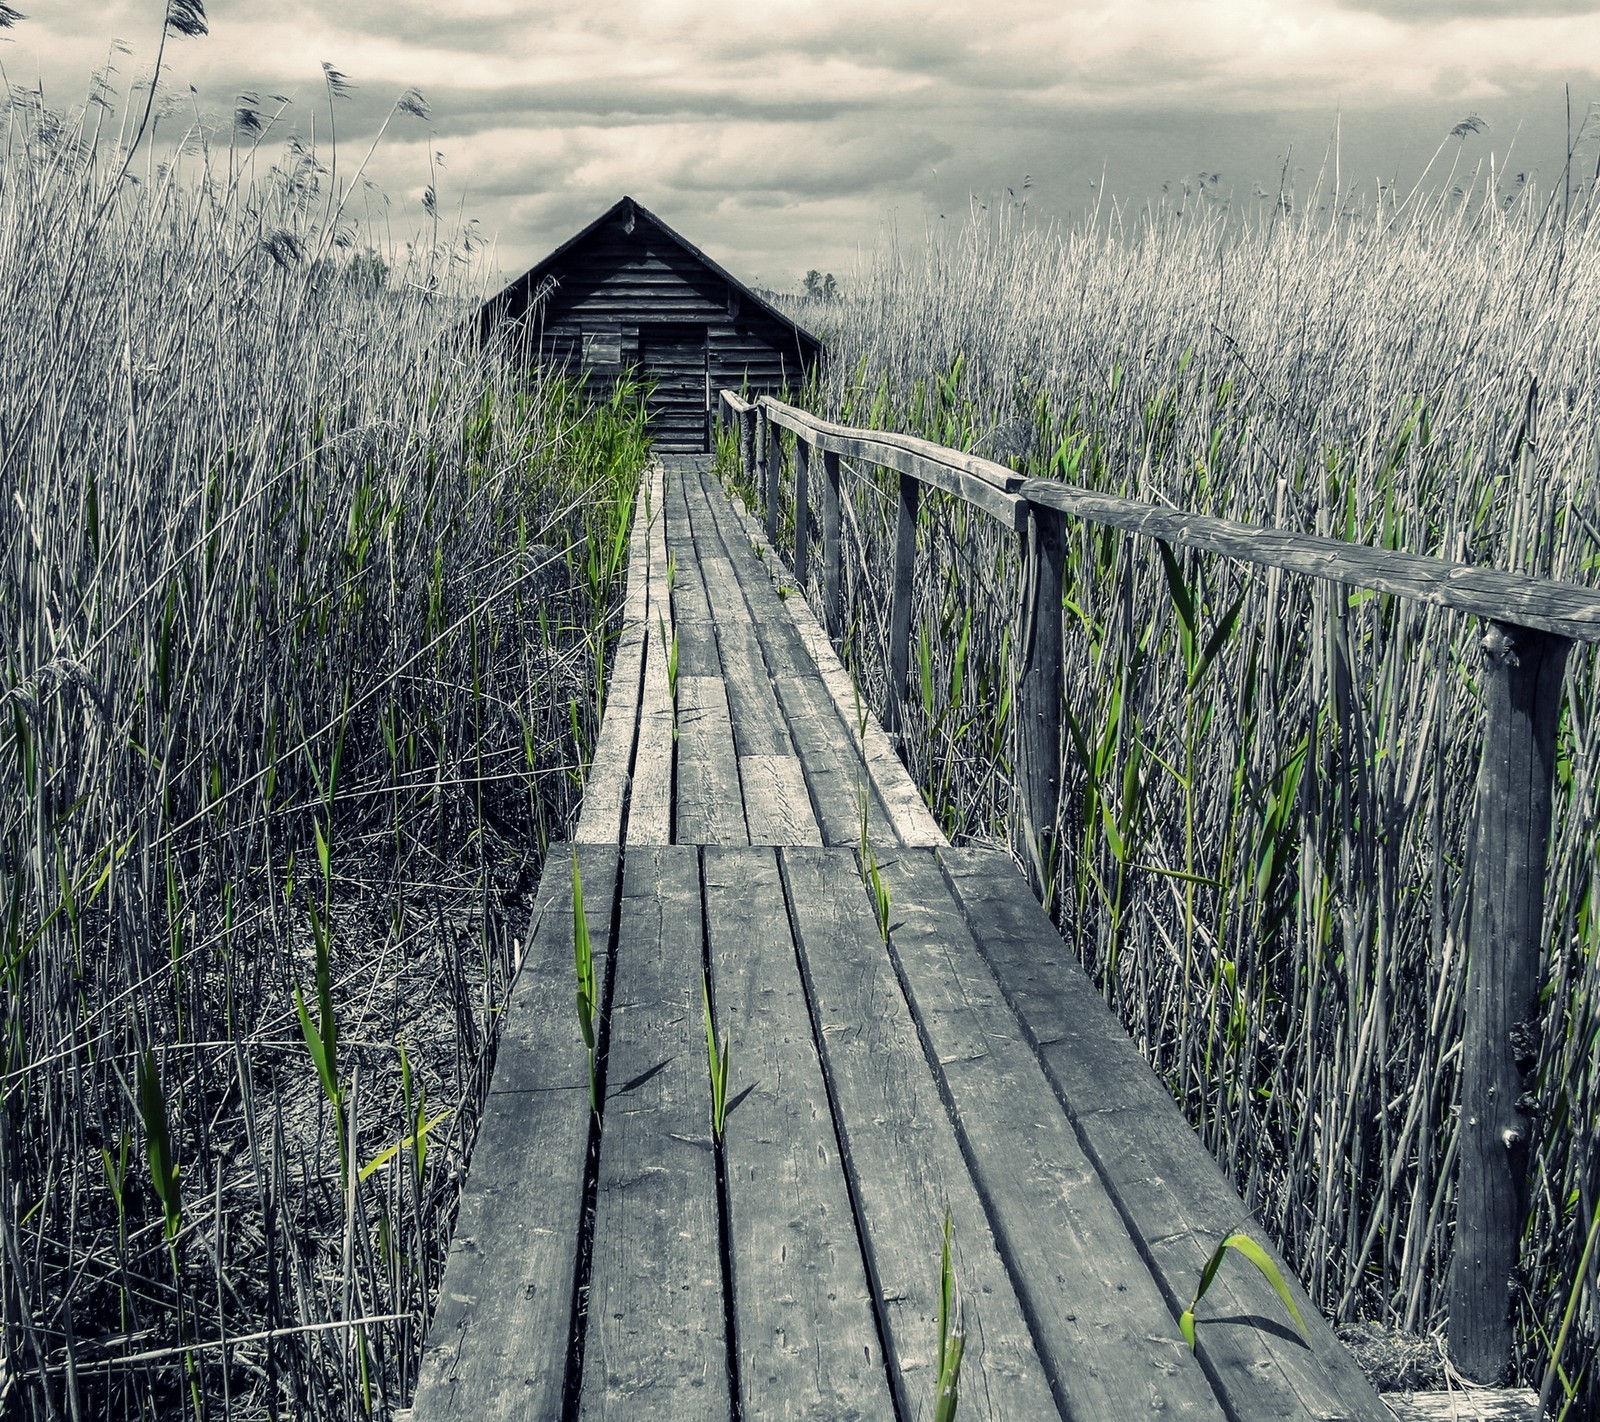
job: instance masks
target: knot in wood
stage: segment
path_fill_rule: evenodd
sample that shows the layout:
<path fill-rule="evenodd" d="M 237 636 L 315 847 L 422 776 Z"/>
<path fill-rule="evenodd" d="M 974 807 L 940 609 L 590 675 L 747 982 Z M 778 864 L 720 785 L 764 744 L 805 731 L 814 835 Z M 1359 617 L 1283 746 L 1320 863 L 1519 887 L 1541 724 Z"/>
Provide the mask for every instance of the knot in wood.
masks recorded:
<path fill-rule="evenodd" d="M 1508 666 L 1516 666 L 1520 665 L 1514 642 L 1508 630 L 1499 623 L 1491 622 L 1484 634 L 1481 644 L 1485 655 L 1489 660 Z"/>
<path fill-rule="evenodd" d="M 1519 1071 L 1526 1076 L 1536 1064 L 1539 1050 L 1540 1038 L 1538 1024 L 1527 1020 L 1520 1020 L 1511 1026 L 1508 1037 L 1513 1059 Z"/>

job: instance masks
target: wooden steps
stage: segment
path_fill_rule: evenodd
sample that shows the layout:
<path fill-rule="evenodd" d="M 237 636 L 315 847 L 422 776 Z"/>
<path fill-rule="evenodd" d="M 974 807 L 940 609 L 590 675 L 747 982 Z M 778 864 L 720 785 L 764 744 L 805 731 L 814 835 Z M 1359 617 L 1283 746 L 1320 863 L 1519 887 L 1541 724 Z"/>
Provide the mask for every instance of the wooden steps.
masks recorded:
<path fill-rule="evenodd" d="M 1255 1270 L 1228 1263 L 1199 1310 L 1199 1352 L 1186 1347 L 1176 1323 L 1216 1242 L 1248 1221 L 1242 1205 L 1074 962 L 1008 856 L 946 846 L 901 767 L 839 704 L 840 670 L 819 630 L 776 594 L 744 521 L 686 460 L 641 500 L 625 626 L 578 843 L 551 852 L 523 965 L 506 1011 L 495 1076 L 424 1361 L 413 1418 L 913 1419 L 932 1415 L 943 1221 L 950 1212 L 966 1336 L 959 1418 L 1387 1418 L 1383 1405 L 1299 1290 L 1305 1337 Z M 590 1112 L 587 1063 L 573 1004 L 572 854 L 578 857 L 603 1006 L 599 1060 L 602 1112 Z M 721 1141 L 713 1129 L 702 994 L 732 1045 L 730 1104 Z M 864 800 L 872 855 L 888 893 L 887 932 L 864 879 L 859 840 Z"/>

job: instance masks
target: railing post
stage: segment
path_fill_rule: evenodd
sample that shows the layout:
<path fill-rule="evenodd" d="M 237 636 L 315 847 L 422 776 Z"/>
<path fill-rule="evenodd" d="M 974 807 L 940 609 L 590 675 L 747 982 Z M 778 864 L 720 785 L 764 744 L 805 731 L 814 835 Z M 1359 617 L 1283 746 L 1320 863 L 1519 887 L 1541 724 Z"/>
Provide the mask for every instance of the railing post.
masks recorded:
<path fill-rule="evenodd" d="M 778 540 L 778 531 L 780 519 L 780 497 L 782 453 L 779 427 L 769 417 L 765 417 L 766 529 L 768 541 L 776 551 Z"/>
<path fill-rule="evenodd" d="M 741 467 L 746 480 L 754 487 L 756 483 L 755 454 L 755 414 L 753 410 L 746 409 L 738 412 L 741 444 Z"/>
<path fill-rule="evenodd" d="M 1059 811 L 1063 680 L 1062 645 L 1063 573 L 1065 549 L 1065 516 L 1055 509 L 1029 504 L 1028 525 L 1020 537 L 1025 590 L 1015 713 L 1017 775 L 1023 838 L 1022 853 L 1036 890 L 1047 909 L 1051 907 L 1056 869 L 1056 828 Z"/>
<path fill-rule="evenodd" d="M 823 452 L 824 475 L 822 532 L 824 557 L 823 592 L 824 624 L 831 638 L 838 639 L 842 631 L 840 466 L 838 453 Z"/>
<path fill-rule="evenodd" d="M 796 581 L 803 593 L 808 577 L 809 543 L 809 493 L 808 484 L 810 447 L 802 436 L 797 434 L 795 445 L 795 527 L 793 565 Z"/>
<path fill-rule="evenodd" d="M 1470 862 L 1466 990 L 1463 1029 L 1457 1214 L 1449 1284 L 1449 1345 L 1455 1364 L 1469 1379 L 1490 1383 L 1503 1382 L 1512 1362 L 1511 1284 L 1528 1210 L 1528 1166 L 1531 1125 L 1525 1094 L 1538 1057 L 1538 994 L 1544 945 L 1543 910 L 1552 811 L 1555 750 L 1565 664 L 1572 643 L 1563 637 L 1491 620 L 1482 641 L 1486 711 Z"/>
<path fill-rule="evenodd" d="M 900 727 L 908 677 L 911 614 L 917 519 L 920 497 L 920 483 L 912 475 L 901 473 L 899 477 L 898 515 L 894 558 L 889 648 L 890 682 L 886 708 L 889 730 L 897 732 Z"/>

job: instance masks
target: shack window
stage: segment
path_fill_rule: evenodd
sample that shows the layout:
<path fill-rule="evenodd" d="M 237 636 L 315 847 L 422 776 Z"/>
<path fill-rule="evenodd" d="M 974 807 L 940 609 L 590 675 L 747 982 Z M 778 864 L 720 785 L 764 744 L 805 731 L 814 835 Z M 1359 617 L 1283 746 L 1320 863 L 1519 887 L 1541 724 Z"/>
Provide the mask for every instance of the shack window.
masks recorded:
<path fill-rule="evenodd" d="M 619 329 L 588 331 L 583 332 L 583 361 L 585 365 L 618 365 L 621 361 L 621 338 Z"/>

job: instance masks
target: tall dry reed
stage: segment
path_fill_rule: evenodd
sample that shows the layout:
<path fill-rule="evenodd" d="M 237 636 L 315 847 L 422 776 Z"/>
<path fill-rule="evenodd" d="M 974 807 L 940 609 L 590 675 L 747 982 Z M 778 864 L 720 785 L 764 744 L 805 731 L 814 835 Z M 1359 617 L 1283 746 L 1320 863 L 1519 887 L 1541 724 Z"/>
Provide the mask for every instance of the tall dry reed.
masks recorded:
<path fill-rule="evenodd" d="M 1052 907 L 1065 934 L 1207 1141 L 1329 1314 L 1428 1329 L 1440 1324 L 1451 1240 L 1465 883 L 1481 714 L 1474 619 L 1185 553 L 1164 561 L 1157 544 L 1078 524 L 1067 553 L 1065 798 Z M 1592 584 L 1600 551 L 1600 226 L 1589 193 L 1552 204 L 1484 171 L 1434 192 L 1282 195 L 1243 218 L 1211 197 L 1055 228 L 1008 206 L 878 256 L 848 297 L 828 307 L 833 363 L 812 404 L 833 419 L 919 433 L 1040 475 L 1196 511 Z M 1583 650 L 1568 671 L 1550 885 L 1533 1206 L 1516 1303 L 1522 1376 L 1545 1377 L 1560 1321 L 1571 1313 L 1555 1401 L 1594 1406 L 1596 1378 L 1573 1384 L 1600 1341 L 1600 1289 L 1585 1244 L 1600 1217 L 1600 966 L 1596 928 L 1596 657 Z M 933 495 L 923 501 L 905 753 L 952 836 L 1007 841 L 1013 816 L 1008 718 L 1019 573 L 1017 550 L 976 512 Z M 862 683 L 881 707 L 894 508 L 884 479 L 850 470 L 849 646 Z"/>
<path fill-rule="evenodd" d="M 407 1400 L 507 982 L 547 837 L 568 823 L 597 720 L 608 614 L 645 439 L 630 392 L 587 412 L 567 386 L 535 379 L 460 324 L 479 297 L 461 247 L 420 239 L 407 258 L 370 252 L 357 179 L 332 176 L 332 154 L 273 136 L 270 115 L 240 114 L 233 143 L 216 148 L 204 124 L 135 154 L 102 103 L 65 116 L 14 94 L 0 134 L 0 609 L 0 1399 L 7 1416 L 42 1418 L 386 1417 Z"/>

